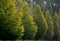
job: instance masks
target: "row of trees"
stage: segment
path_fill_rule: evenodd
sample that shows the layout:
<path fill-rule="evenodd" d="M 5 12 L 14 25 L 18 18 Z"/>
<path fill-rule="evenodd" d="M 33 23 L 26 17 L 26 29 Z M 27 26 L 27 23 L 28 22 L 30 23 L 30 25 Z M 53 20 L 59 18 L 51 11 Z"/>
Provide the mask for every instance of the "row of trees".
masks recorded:
<path fill-rule="evenodd" d="M 41 7 L 38 5 L 36 6 L 36 8 L 34 12 L 33 15 L 31 15 L 31 11 L 30 11 L 30 8 L 29 5 L 25 1 L 23 2 L 18 3 L 20 4 L 20 6 L 18 5 L 18 8 L 16 3 L 17 3 L 17 0 L 2 0 L 0 1 L 0 41 L 1 39 L 4 40 L 4 39 L 9 39 L 10 40 L 10 39 L 12 40 L 12 39 L 36 39 L 37 40 L 37 39 L 45 39 L 45 40 L 58 40 L 59 41 L 60 40 L 60 26 L 59 26 L 60 24 L 59 23 L 60 23 L 59 18 L 60 16 L 59 15 L 57 15 L 57 13 L 54 14 L 54 16 L 51 16 L 49 11 L 47 10 L 46 13 L 44 15 L 43 12 L 41 11 Z M 59 14 L 60 14 L 60 13 Z"/>

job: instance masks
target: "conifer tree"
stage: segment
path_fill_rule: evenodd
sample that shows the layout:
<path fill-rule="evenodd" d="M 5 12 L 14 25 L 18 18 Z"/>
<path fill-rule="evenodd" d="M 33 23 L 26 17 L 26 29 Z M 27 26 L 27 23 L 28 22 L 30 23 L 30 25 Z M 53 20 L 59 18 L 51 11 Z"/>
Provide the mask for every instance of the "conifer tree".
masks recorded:
<path fill-rule="evenodd" d="M 48 30 L 46 35 L 46 39 L 51 40 L 53 38 L 54 34 L 54 26 L 52 16 L 51 16 L 49 11 L 47 9 L 46 13 L 46 17 L 45 15 L 48 26 Z"/>
<path fill-rule="evenodd" d="M 59 36 L 59 17 L 56 12 L 53 17 L 54 25 L 54 39 L 57 40 Z"/>
<path fill-rule="evenodd" d="M 41 10 L 40 6 L 38 5 L 37 5 L 35 10 L 33 16 L 35 22 L 38 27 L 38 33 L 36 37 L 36 39 L 43 39 L 45 36 L 48 29 L 48 26 L 45 18 L 42 11 Z"/>
<path fill-rule="evenodd" d="M 58 24 L 58 37 L 57 41 L 60 41 L 60 11 L 59 9 L 58 16 L 58 21 L 59 19 Z"/>
<path fill-rule="evenodd" d="M 20 10 L 22 10 L 24 14 L 22 18 L 25 31 L 23 39 L 34 39 L 35 36 L 37 32 L 37 27 L 33 21 L 33 19 L 31 15 L 30 14 L 30 9 L 27 3 L 25 3 L 22 5 L 22 9 Z"/>
<path fill-rule="evenodd" d="M 0 0 L 0 41 L 2 38 L 2 40 L 6 39 L 6 40 L 10 39 L 8 40 L 13 39 L 17 39 L 22 37 L 24 32 L 24 29 L 21 21 L 23 21 L 21 19 L 23 15 L 23 13 L 21 12 L 17 13 L 16 4 L 15 5 L 16 1 L 17 0 Z"/>
<path fill-rule="evenodd" d="M 60 9 L 58 13 L 59 17 L 59 28 L 60 26 Z"/>

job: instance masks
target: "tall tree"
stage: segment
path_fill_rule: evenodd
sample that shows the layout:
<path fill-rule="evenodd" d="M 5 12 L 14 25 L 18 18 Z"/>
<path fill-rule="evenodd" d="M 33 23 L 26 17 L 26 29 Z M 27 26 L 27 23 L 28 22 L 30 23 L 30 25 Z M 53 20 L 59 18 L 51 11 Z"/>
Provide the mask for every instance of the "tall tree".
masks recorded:
<path fill-rule="evenodd" d="M 59 17 L 59 27 L 60 25 L 60 9 L 58 13 Z"/>
<path fill-rule="evenodd" d="M 59 17 L 56 12 L 53 17 L 54 25 L 54 39 L 57 40 L 59 36 Z"/>
<path fill-rule="evenodd" d="M 45 36 L 48 29 L 48 26 L 45 18 L 43 14 L 39 5 L 37 5 L 35 10 L 33 16 L 35 22 L 38 27 L 38 35 L 37 33 L 36 39 L 43 39 Z"/>
<path fill-rule="evenodd" d="M 59 22 L 58 25 L 59 23 L 58 30 L 58 37 L 57 41 L 60 41 L 60 10 L 59 10 L 58 14 L 59 18 L 58 16 L 59 21 L 57 22 Z"/>
<path fill-rule="evenodd" d="M 21 19 L 23 15 L 23 13 L 21 12 L 17 13 L 16 4 L 15 5 L 16 1 L 17 0 L 0 0 L 0 9 L 1 7 L 0 12 L 0 41 L 1 39 L 3 40 L 7 39 L 6 40 L 10 39 L 8 40 L 13 39 L 17 39 L 22 37 L 24 32 L 24 28 L 23 28 L 22 24 L 21 20 L 22 21 Z"/>
<path fill-rule="evenodd" d="M 49 11 L 47 9 L 46 13 L 46 17 L 45 15 L 48 26 L 48 30 L 46 35 L 46 39 L 51 40 L 53 38 L 54 34 L 54 26 L 52 18 Z"/>
<path fill-rule="evenodd" d="M 37 27 L 34 22 L 32 16 L 30 14 L 30 9 L 27 3 L 24 2 L 22 6 L 22 11 L 24 14 L 22 18 L 25 31 L 23 39 L 34 39 L 35 36 L 37 32 Z"/>

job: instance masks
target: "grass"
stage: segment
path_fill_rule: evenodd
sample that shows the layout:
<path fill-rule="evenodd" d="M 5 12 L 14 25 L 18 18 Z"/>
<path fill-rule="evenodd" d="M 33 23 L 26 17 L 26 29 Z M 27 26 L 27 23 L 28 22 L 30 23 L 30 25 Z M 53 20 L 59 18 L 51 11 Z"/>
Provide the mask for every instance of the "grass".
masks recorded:
<path fill-rule="evenodd" d="M 18 41 L 24 41 L 22 40 L 15 40 Z"/>
<path fill-rule="evenodd" d="M 46 41 L 44 40 L 23 40 L 26 41 Z M 24 41 L 22 40 L 15 40 L 18 41 Z"/>
<path fill-rule="evenodd" d="M 26 41 L 37 41 L 35 40 L 23 40 Z M 22 40 L 15 40 L 18 41 L 24 41 Z"/>
<path fill-rule="evenodd" d="M 36 41 L 34 40 L 23 40 L 26 41 Z"/>

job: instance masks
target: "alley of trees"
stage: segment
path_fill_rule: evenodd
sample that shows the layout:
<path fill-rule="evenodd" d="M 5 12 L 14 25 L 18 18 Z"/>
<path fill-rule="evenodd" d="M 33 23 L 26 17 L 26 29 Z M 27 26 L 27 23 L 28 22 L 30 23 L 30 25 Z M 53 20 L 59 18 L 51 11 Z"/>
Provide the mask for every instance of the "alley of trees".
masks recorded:
<path fill-rule="evenodd" d="M 31 9 L 30 5 L 25 1 L 13 0 L 0 0 L 0 40 L 51 40 L 52 41 L 53 40 L 60 41 L 60 10 L 57 11 L 59 12 L 54 12 L 52 16 L 50 10 L 45 10 L 47 11 L 43 12 L 40 5 L 38 4 L 35 6 L 33 10 L 35 11 L 32 13 L 30 12 L 32 12 Z"/>

